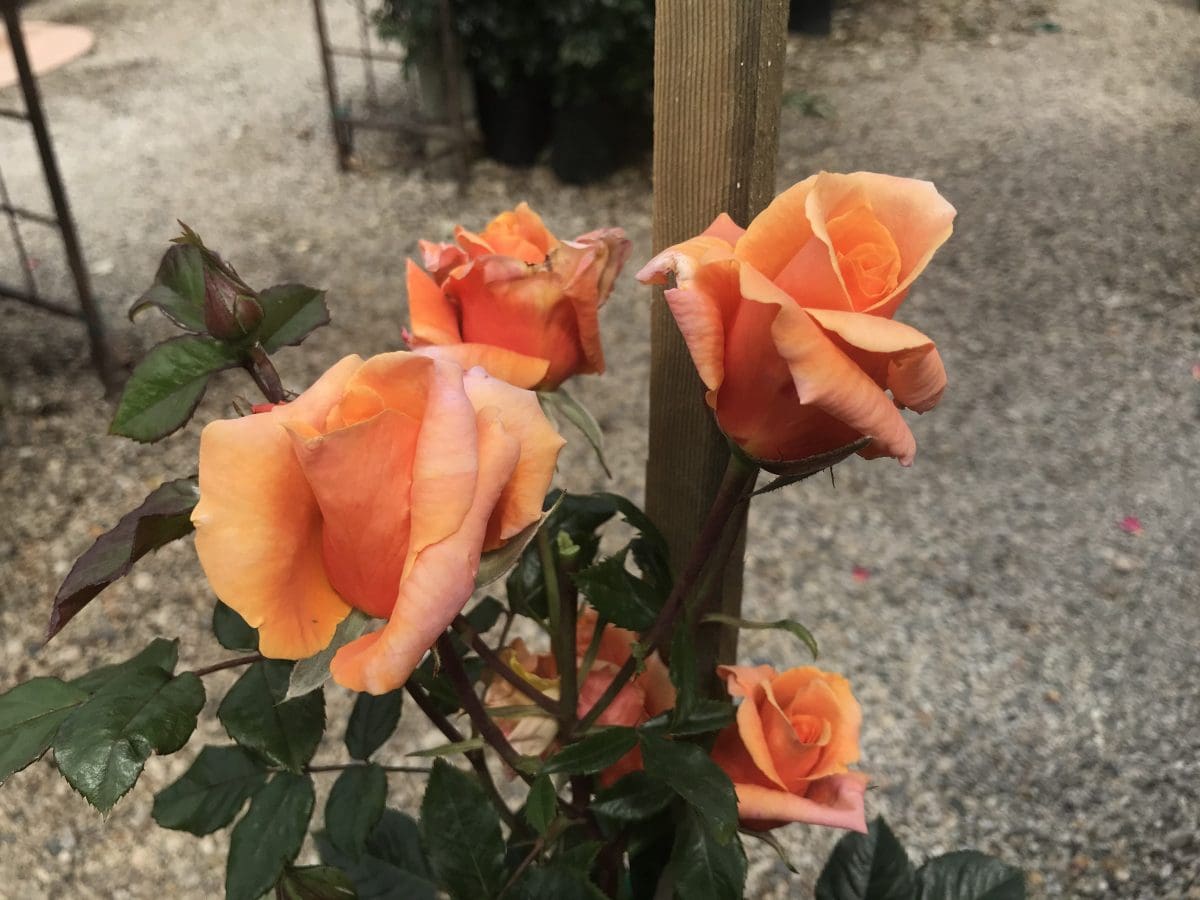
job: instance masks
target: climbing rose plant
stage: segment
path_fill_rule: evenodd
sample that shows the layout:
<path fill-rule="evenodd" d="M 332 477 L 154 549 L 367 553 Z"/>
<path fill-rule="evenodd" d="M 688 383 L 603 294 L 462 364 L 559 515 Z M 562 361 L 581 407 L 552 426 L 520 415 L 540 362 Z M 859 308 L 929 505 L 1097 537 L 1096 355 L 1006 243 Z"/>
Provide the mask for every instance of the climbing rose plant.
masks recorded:
<path fill-rule="evenodd" d="M 796 824 L 845 830 L 815 886 L 821 900 L 1023 898 L 1021 872 L 973 850 L 950 853 L 914 866 L 883 819 L 867 820 L 871 767 L 859 768 L 862 709 L 847 678 L 813 665 L 818 642 L 790 608 L 779 621 L 757 622 L 711 613 L 712 587 L 735 545 L 734 523 L 755 494 L 788 486 L 856 455 L 912 463 L 917 443 L 900 409 L 931 410 L 944 392 L 947 376 L 932 340 L 894 318 L 910 288 L 950 233 L 954 210 L 929 183 L 868 173 L 816 175 L 787 190 L 744 228 L 722 213 L 704 233 L 660 252 L 637 277 L 662 286 L 729 447 L 728 469 L 695 545 L 683 559 L 670 559 L 665 539 L 632 500 L 613 493 L 565 494 L 552 485 L 564 441 L 582 437 L 607 471 L 599 425 L 562 387 L 571 377 L 605 371 L 598 316 L 631 250 L 619 227 L 560 241 L 523 202 L 476 233 L 457 227 L 452 243 L 423 241 L 407 272 L 410 322 L 389 354 L 341 359 L 303 391 L 290 389 L 271 356 L 329 322 L 324 292 L 292 283 L 256 290 L 185 225 L 130 314 L 156 307 L 183 331 L 152 349 L 131 375 L 111 425 L 114 434 L 153 444 L 189 422 L 214 373 L 242 368 L 262 399 L 231 398 L 232 415 L 211 421 L 201 431 L 196 474 L 166 481 L 78 558 L 49 608 L 48 641 L 148 553 L 190 534 L 214 596 L 212 631 L 225 656 L 181 670 L 176 638 L 159 638 L 133 656 L 72 679 L 37 677 L 0 694 L 0 780 L 47 756 L 80 796 L 104 814 L 134 787 L 149 757 L 187 747 L 219 670 L 238 673 L 215 710 L 230 741 L 199 748 L 188 771 L 153 798 L 155 822 L 200 836 L 230 827 L 226 897 L 339 898 L 739 898 L 746 888 L 745 840 L 761 840 L 782 851 L 771 831 Z M 715 673 L 697 671 L 696 628 L 775 628 L 796 636 L 796 657 L 772 666 L 725 661 Z M 327 726 L 325 691 L 353 691 L 342 760 L 314 760 Z M 425 779 L 419 815 L 386 806 L 390 779 Z M 442 742 L 413 744 L 429 728 L 397 730 L 403 715 L 424 717 Z M 334 778 L 323 812 L 315 812 L 316 779 Z M 311 829 L 320 863 L 296 861 Z"/>

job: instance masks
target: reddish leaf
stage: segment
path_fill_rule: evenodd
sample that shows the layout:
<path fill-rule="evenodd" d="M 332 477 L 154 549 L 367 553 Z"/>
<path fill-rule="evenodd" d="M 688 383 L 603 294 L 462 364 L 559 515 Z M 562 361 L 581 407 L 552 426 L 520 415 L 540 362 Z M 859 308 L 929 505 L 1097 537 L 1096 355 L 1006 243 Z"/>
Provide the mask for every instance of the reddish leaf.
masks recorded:
<path fill-rule="evenodd" d="M 104 534 L 77 560 L 56 594 L 47 629 L 46 640 L 51 639 L 85 606 L 106 587 L 129 572 L 134 562 L 146 554 L 190 533 L 193 529 L 189 515 L 198 498 L 195 476 L 164 483 L 154 490 L 139 507 L 123 516 L 115 527 Z"/>

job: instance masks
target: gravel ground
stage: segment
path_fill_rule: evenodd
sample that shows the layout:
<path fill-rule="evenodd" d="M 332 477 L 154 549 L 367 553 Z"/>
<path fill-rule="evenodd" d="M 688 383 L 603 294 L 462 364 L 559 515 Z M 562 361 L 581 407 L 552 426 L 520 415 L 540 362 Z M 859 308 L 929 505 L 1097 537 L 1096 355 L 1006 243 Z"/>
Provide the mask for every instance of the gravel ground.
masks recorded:
<path fill-rule="evenodd" d="M 817 169 L 872 169 L 933 179 L 960 211 L 957 230 L 905 307 L 904 318 L 937 339 L 952 380 L 942 407 L 916 424 L 920 452 L 914 469 L 857 461 L 839 468 L 836 490 L 822 479 L 761 499 L 753 513 L 747 614 L 790 613 L 808 622 L 822 641 L 825 665 L 849 675 L 865 708 L 864 766 L 875 779 L 869 810 L 884 813 L 917 857 L 975 845 L 1027 868 L 1033 897 L 1200 898 L 1200 640 L 1196 437 L 1200 335 L 1197 326 L 1200 124 L 1196 6 L 1182 0 L 860 3 L 839 10 L 832 39 L 792 43 L 778 178 L 781 188 Z M 51 0 L 30 12 L 95 28 L 96 52 L 42 82 L 94 280 L 114 321 L 148 279 L 178 216 L 197 228 L 254 283 L 297 279 L 328 286 L 336 324 L 278 361 L 287 382 L 300 387 L 343 353 L 391 350 L 404 317 L 401 268 L 417 237 L 445 237 L 456 220 L 480 226 L 493 212 L 527 198 L 561 236 L 620 223 L 635 241 L 634 261 L 649 258 L 650 194 L 645 168 L 587 189 L 561 187 L 542 169 L 519 173 L 479 162 L 462 196 L 434 170 L 411 165 L 342 176 L 334 168 L 310 22 L 293 0 L 191 4 Z M 154 635 L 181 635 L 183 667 L 221 656 L 205 631 L 211 603 L 188 545 L 167 549 L 92 606 L 44 651 L 38 645 L 50 597 L 75 555 L 161 479 L 194 469 L 196 426 L 152 452 L 104 435 L 109 410 L 89 373 L 78 327 L 7 304 L 0 307 L 0 689 L 37 674 L 72 675 L 130 653 Z M 104 822 L 42 762 L 0 789 L 0 896 L 195 898 L 220 896 L 225 835 L 197 839 L 152 827 L 150 797 L 187 767 L 190 753 L 150 761 L 137 789 Z M 612 373 L 576 388 L 609 430 L 618 490 L 640 494 L 647 365 L 647 295 L 624 277 L 603 322 Z M 805 875 L 791 877 L 768 850 L 752 849 L 753 896 L 803 896 L 834 835 L 798 826 L 778 832 Z M 40 202 L 35 156 L 23 131 L 0 119 L 0 157 L 14 193 L 30 206 Z M 743 659 L 800 663 L 801 651 L 782 638 L 747 634 Z M 39 276 L 48 291 L 65 291 L 52 239 L 33 236 Z M 585 453 L 567 451 L 564 487 L 597 487 Z M 129 354 L 163 332 L 149 320 L 119 336 Z M 428 738 L 410 716 L 395 754 Z M 396 776 L 391 802 L 410 805 L 415 794 Z M 330 716 L 345 715 L 347 695 L 330 689 Z M 338 730 L 317 759 L 339 760 Z M 348 26 L 348 4 L 335 0 L 335 26 Z M 202 407 L 200 421 L 224 414 L 216 399 Z M 1141 519 L 1138 535 L 1118 527 L 1126 515 Z M 213 397 L 248 389 L 231 378 Z M 202 736 L 218 740 L 210 708 Z"/>

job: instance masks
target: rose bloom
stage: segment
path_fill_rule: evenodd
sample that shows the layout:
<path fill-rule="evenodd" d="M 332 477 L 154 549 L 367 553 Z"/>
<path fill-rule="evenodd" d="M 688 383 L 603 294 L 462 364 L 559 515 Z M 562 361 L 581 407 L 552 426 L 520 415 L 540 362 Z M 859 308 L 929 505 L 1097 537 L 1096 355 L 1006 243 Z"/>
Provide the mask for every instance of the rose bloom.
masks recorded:
<path fill-rule="evenodd" d="M 730 777 L 737 793 L 739 817 L 745 827 L 762 831 L 793 821 L 867 832 L 863 799 L 867 778 L 862 773 L 850 771 L 848 766 L 858 760 L 861 710 L 845 678 L 813 667 L 796 668 L 780 673 L 765 665 L 756 667 L 718 666 L 731 697 L 742 698 L 734 722 L 718 735 L 711 756 Z"/>
<path fill-rule="evenodd" d="M 452 361 L 401 351 L 369 358 L 345 357 L 295 400 L 247 417 L 210 423 L 200 436 L 199 501 L 192 516 L 199 559 L 216 594 L 259 631 L 260 650 L 267 657 L 299 659 L 327 647 L 338 624 L 354 608 L 387 623 L 339 649 L 331 663 L 334 680 L 353 690 L 379 694 L 399 687 L 472 594 L 481 552 L 498 547 L 538 518 L 563 440 L 545 419 L 535 396 L 475 369 L 465 373 Z"/>
<path fill-rule="evenodd" d="M 784 191 L 744 230 L 723 213 L 702 235 L 662 251 L 636 277 L 647 283 L 664 284 L 671 273 L 676 285 L 664 293 L 707 391 L 706 398 L 724 432 L 754 458 L 793 462 L 845 446 L 866 435 L 873 439 L 860 453 L 865 457 L 891 456 L 908 466 L 915 455 L 915 440 L 898 409 L 929 410 L 940 400 L 947 379 L 934 343 L 918 331 L 892 319 L 916 278 L 951 232 L 955 212 L 930 183 L 872 173 L 834 174 L 821 172 Z"/>
<path fill-rule="evenodd" d="M 558 241 L 525 202 L 513 210 L 500 214 L 478 235 L 459 226 L 455 230 L 455 243 L 420 242 L 425 271 L 410 259 L 406 270 L 412 346 L 467 344 L 470 348 L 488 347 L 491 358 L 522 378 L 511 382 L 521 387 L 553 390 L 572 375 L 604 372 L 604 361 L 599 332 L 598 311 L 608 297 L 631 247 L 619 227 L 594 231 L 570 241 Z M 501 374 L 476 358 L 498 378 Z"/>
<path fill-rule="evenodd" d="M 630 679 L 596 721 L 597 725 L 636 726 L 675 706 L 675 692 L 667 668 L 656 652 L 646 657 L 644 671 Z M 630 656 L 637 634 L 608 624 L 601 633 L 599 646 L 590 670 L 578 687 L 577 717 L 585 717 L 612 682 L 617 672 Z M 557 723 L 543 712 L 530 710 L 530 715 L 518 718 L 496 717 L 496 721 L 517 750 L 524 755 L 541 755 L 551 748 L 557 735 Z M 552 654 L 535 655 L 528 650 L 522 640 L 516 639 L 505 652 L 505 659 L 521 677 L 550 697 L 558 700 L 560 682 Z M 484 697 L 484 704 L 491 708 L 514 705 L 528 705 L 528 699 L 504 679 L 494 677 Z M 595 637 L 597 613 L 588 606 L 580 611 L 576 632 L 577 660 L 582 661 Z M 642 768 L 641 750 L 636 748 L 600 774 L 601 783 L 608 786 L 625 774 Z"/>

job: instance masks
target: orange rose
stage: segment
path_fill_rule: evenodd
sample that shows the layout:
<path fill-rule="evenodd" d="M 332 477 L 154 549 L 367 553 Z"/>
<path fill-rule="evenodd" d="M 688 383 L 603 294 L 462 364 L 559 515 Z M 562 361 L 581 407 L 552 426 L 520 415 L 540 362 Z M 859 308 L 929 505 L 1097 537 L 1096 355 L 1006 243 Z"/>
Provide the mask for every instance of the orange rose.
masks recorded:
<path fill-rule="evenodd" d="M 247 417 L 210 423 L 201 434 L 199 469 L 200 500 L 193 513 L 198 556 L 215 593 L 259 631 L 261 652 L 268 657 L 298 659 L 327 647 L 338 624 L 353 607 L 388 623 L 339 649 L 331 664 L 334 679 L 352 690 L 382 693 L 398 687 L 471 596 L 481 552 L 499 546 L 538 518 L 563 440 L 548 424 L 534 395 L 475 370 L 465 373 L 450 361 L 399 351 L 370 358 L 345 357 L 295 400 Z"/>
<path fill-rule="evenodd" d="M 892 318 L 913 282 L 951 232 L 955 211 L 928 182 L 870 173 L 834 174 L 821 172 L 783 192 L 744 230 L 723 213 L 704 234 L 667 249 L 652 260 L 637 276 L 644 283 L 665 284 L 670 272 L 677 283 L 665 296 L 707 390 L 706 398 L 724 432 L 752 456 L 773 461 L 799 460 L 850 444 L 866 435 L 874 440 L 860 452 L 865 457 L 894 456 L 907 466 L 915 455 L 915 439 L 897 409 L 930 410 L 941 397 L 947 378 L 939 355 L 931 339 Z"/>
<path fill-rule="evenodd" d="M 524 202 L 497 217 L 479 235 L 456 226 L 454 244 L 420 243 L 426 272 L 410 260 L 406 271 L 413 346 L 461 346 L 459 359 L 484 366 L 497 377 L 507 377 L 474 354 L 485 353 L 493 364 L 504 366 L 517 386 L 551 391 L 572 375 L 604 372 L 604 359 L 599 336 L 598 311 L 608 297 L 631 247 L 619 227 L 591 232 L 571 241 L 559 242 Z"/>
<path fill-rule="evenodd" d="M 766 830 L 792 821 L 867 832 L 863 799 L 867 778 L 862 773 L 849 771 L 848 766 L 858 760 L 861 710 L 845 678 L 813 667 L 794 668 L 781 674 L 766 665 L 756 667 L 722 666 L 717 670 L 726 680 L 730 696 L 742 698 L 735 721 L 718 735 L 711 756 L 732 779 L 737 795 L 740 820 L 748 828 Z"/>
<path fill-rule="evenodd" d="M 595 722 L 599 725 L 636 726 L 675 706 L 675 692 L 667 668 L 655 652 L 646 658 L 644 670 L 625 685 Z M 610 625 L 602 631 L 594 660 L 578 691 L 577 716 L 585 717 L 612 682 L 617 672 L 629 657 L 638 636 L 633 632 Z M 557 734 L 557 723 L 540 712 L 530 711 L 531 715 L 518 718 L 497 717 L 496 721 L 518 751 L 527 755 L 541 755 L 552 745 Z M 555 699 L 559 697 L 559 681 L 553 657 L 549 654 L 534 655 L 527 650 L 523 641 L 517 639 L 503 657 L 515 671 L 533 685 Z M 522 694 L 501 678 L 494 678 L 485 695 L 484 704 L 491 708 L 529 703 Z M 597 615 L 594 609 L 586 608 L 579 613 L 576 632 L 577 660 L 582 660 L 594 640 Z M 607 786 L 626 773 L 643 768 L 640 751 L 636 748 L 601 774 L 601 782 Z"/>

